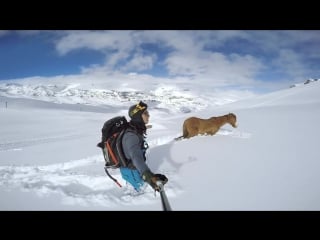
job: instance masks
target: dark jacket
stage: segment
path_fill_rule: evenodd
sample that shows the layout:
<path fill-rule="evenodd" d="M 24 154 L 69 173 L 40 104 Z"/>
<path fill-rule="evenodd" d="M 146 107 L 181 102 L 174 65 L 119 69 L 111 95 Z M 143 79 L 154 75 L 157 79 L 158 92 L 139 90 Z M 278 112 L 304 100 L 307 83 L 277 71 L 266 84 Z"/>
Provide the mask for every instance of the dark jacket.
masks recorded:
<path fill-rule="evenodd" d="M 127 129 L 123 136 L 122 141 L 123 151 L 126 158 L 131 161 L 131 162 L 141 175 L 147 170 L 150 170 L 146 163 L 146 151 L 148 147 L 143 134 L 139 134 L 138 132 L 134 130 L 129 128 L 130 129 Z"/>

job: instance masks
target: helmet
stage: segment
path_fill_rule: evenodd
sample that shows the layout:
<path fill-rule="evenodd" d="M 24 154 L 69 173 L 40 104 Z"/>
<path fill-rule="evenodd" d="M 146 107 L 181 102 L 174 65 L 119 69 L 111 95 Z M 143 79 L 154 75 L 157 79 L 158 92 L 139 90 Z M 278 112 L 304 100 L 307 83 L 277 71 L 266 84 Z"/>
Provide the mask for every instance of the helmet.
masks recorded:
<path fill-rule="evenodd" d="M 148 107 L 147 104 L 141 101 L 138 104 L 134 105 L 132 105 L 129 109 L 128 114 L 131 119 L 142 119 L 141 116 L 142 114 L 147 108 Z"/>

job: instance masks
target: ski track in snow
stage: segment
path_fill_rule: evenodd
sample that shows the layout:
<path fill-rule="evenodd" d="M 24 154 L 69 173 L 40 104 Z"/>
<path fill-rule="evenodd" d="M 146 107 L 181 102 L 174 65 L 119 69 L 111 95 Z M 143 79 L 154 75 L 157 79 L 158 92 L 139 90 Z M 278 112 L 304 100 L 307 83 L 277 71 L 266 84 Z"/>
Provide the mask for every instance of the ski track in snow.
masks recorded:
<path fill-rule="evenodd" d="M 251 138 L 251 133 L 241 132 L 237 130 L 230 130 L 221 128 L 216 134 L 217 135 L 227 135 L 232 137 L 243 138 Z"/>
<path fill-rule="evenodd" d="M 236 138 L 251 138 L 252 133 L 243 132 L 236 130 L 231 130 L 222 128 L 214 135 L 208 135 L 206 134 L 202 135 L 198 135 L 194 137 L 207 137 L 224 136 L 228 136 Z M 173 139 L 176 141 L 187 141 L 188 139 L 181 138 L 179 139 Z M 177 135 L 172 138 L 176 138 L 179 136 Z"/>
<path fill-rule="evenodd" d="M 41 165 L 15 166 L 0 166 L 0 185 L 9 188 L 19 188 L 23 191 L 31 191 L 35 192 L 40 196 L 45 196 L 49 194 L 57 193 L 62 196 L 62 203 L 66 205 L 97 206 L 111 208 L 120 205 L 118 204 L 129 205 L 135 204 L 140 205 L 150 204 L 159 201 L 159 197 L 155 197 L 154 192 L 149 186 L 145 185 L 142 193 L 138 193 L 129 185 L 124 182 L 118 170 L 109 170 L 111 175 L 117 179 L 123 187 L 119 188 L 113 181 L 106 176 L 103 169 L 104 161 L 102 155 L 96 155 L 87 158 L 75 160 L 63 163 L 40 166 Z M 75 136 L 62 136 L 60 137 L 30 139 L 25 141 L 0 144 L 0 151 L 11 150 L 18 150 L 17 148 L 41 143 L 59 140 L 61 138 L 65 139 L 69 137 L 72 138 Z M 149 142 L 150 148 L 173 142 L 176 135 L 170 135 L 154 139 Z M 222 129 L 215 135 L 227 135 L 232 137 L 249 138 L 251 134 L 233 130 Z M 168 185 L 166 192 L 169 197 L 173 197 L 182 192 L 182 189 L 173 189 Z M 175 173 L 167 169 L 166 174 L 173 183 L 176 178 Z M 132 198 L 140 198 L 136 201 L 132 201 Z"/>
<path fill-rule="evenodd" d="M 121 183 L 122 188 L 118 187 L 105 173 L 103 168 L 104 161 L 101 155 L 96 155 L 88 158 L 76 160 L 68 162 L 41 166 L 37 165 L 31 166 L 0 166 L 0 186 L 4 186 L 8 189 L 19 188 L 23 191 L 30 191 L 35 192 L 38 196 L 43 197 L 50 194 L 59 194 L 62 198 L 62 204 L 69 205 L 79 205 L 84 207 L 89 206 L 96 206 L 105 207 L 110 209 L 121 204 L 129 206 L 133 204 L 140 205 L 150 204 L 159 201 L 159 196 L 156 198 L 154 192 L 146 183 L 142 192 L 138 193 L 128 184 L 122 179 L 118 170 L 109 170 L 110 174 Z M 167 196 L 173 196 L 181 191 L 178 189 L 173 190 L 169 186 L 166 190 Z M 140 198 L 136 201 L 132 201 L 132 198 Z"/>
<path fill-rule="evenodd" d="M 3 151 L 13 151 L 20 150 L 25 147 L 41 144 L 46 143 L 52 142 L 56 142 L 62 140 L 73 139 L 81 135 L 72 134 L 73 135 L 56 136 L 43 138 L 39 138 L 25 139 L 23 141 L 9 142 L 0 142 L 0 152 Z"/>
<path fill-rule="evenodd" d="M 59 193 L 63 198 L 62 200 L 64 204 L 88 206 L 96 205 L 112 207 L 113 202 L 133 204 L 130 199 L 133 197 L 141 197 L 136 192 L 124 183 L 123 189 L 118 188 L 103 172 L 103 162 L 101 156 L 97 155 L 89 158 L 71 161 L 65 163 L 40 166 L 0 166 L 0 185 L 10 188 L 20 188 L 24 191 L 34 191 L 40 196 L 44 196 L 51 193 Z M 94 174 L 87 175 L 85 169 L 89 168 L 102 169 L 101 174 L 99 170 Z M 110 170 L 112 175 L 119 180 L 121 179 L 119 172 L 115 170 Z M 152 198 L 151 194 L 147 194 L 144 199 Z M 146 188 L 144 192 L 149 192 Z"/>

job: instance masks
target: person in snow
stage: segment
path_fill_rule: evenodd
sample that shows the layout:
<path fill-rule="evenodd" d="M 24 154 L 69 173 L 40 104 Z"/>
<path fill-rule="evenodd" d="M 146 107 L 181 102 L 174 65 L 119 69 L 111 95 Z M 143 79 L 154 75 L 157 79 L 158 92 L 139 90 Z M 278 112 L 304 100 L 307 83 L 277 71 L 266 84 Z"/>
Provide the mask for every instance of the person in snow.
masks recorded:
<path fill-rule="evenodd" d="M 154 174 L 150 169 L 146 163 L 146 151 L 148 147 L 146 140 L 146 133 L 150 115 L 147 109 L 148 107 L 146 103 L 140 101 L 139 103 L 130 107 L 128 113 L 130 119 L 128 128 L 124 134 L 122 140 L 122 145 L 124 154 L 131 164 L 127 167 L 120 167 L 120 171 L 123 179 L 130 183 L 137 191 L 141 191 L 139 190 L 146 181 L 154 190 L 159 191 L 159 186 L 158 188 L 157 181 L 161 181 L 163 185 L 167 183 L 168 180 L 166 176 L 162 174 Z"/>

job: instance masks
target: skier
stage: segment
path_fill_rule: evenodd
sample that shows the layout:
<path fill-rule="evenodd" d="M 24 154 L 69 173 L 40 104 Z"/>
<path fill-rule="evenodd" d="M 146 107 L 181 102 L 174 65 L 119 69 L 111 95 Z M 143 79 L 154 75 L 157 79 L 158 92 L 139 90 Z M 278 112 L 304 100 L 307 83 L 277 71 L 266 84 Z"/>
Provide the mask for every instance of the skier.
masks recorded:
<path fill-rule="evenodd" d="M 161 181 L 163 185 L 167 183 L 168 180 L 166 176 L 162 174 L 154 174 L 150 169 L 146 163 L 146 151 L 148 147 L 146 140 L 146 133 L 147 129 L 146 125 L 149 121 L 150 116 L 147 108 L 147 104 L 141 101 L 138 104 L 134 105 L 129 108 L 128 114 L 130 118 L 129 126 L 123 136 L 122 141 L 122 145 L 124 154 L 131 164 L 127 167 L 120 167 L 120 171 L 123 179 L 130 183 L 137 191 L 140 191 L 141 186 L 146 182 L 156 191 L 160 190 L 158 184 L 157 186 L 157 181 Z"/>

